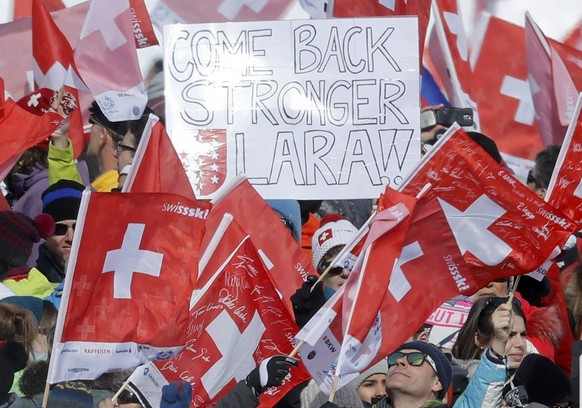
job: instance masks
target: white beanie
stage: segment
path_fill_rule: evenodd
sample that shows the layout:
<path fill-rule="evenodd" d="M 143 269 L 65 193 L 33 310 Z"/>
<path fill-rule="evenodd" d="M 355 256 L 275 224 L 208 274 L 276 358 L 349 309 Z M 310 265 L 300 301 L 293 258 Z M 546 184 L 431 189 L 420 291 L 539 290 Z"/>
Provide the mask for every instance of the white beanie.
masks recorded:
<path fill-rule="evenodd" d="M 313 267 L 317 269 L 322 259 L 328 251 L 335 247 L 346 245 L 352 242 L 358 232 L 355 226 L 341 216 L 336 214 L 332 214 L 324 217 L 321 221 L 320 228 L 313 234 L 312 241 Z"/>
<path fill-rule="evenodd" d="M 388 366 L 386 358 L 382 358 L 379 362 L 369 368 L 361 373 L 353 382 L 357 389 L 365 380 L 372 376 L 376 374 L 387 374 Z"/>
<path fill-rule="evenodd" d="M 314 380 L 311 380 L 301 393 L 300 397 L 301 403 L 301 408 L 319 408 L 329 400 L 329 396 L 323 392 Z M 353 380 L 339 389 L 338 389 L 334 397 L 333 403 L 342 408 L 349 408 L 362 407 L 363 404 L 355 387 Z"/>

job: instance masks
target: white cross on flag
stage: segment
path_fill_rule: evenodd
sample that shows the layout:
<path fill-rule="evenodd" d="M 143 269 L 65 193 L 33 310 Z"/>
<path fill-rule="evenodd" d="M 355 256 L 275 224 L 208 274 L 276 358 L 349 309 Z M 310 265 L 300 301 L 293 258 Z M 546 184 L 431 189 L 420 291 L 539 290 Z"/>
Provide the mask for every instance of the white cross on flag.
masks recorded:
<path fill-rule="evenodd" d="M 76 66 L 82 78 L 102 110 L 110 121 L 134 120 L 140 118 L 147 103 L 147 95 L 137 57 L 134 35 L 132 28 L 132 16 L 128 0 L 92 0 L 74 54 Z"/>
<path fill-rule="evenodd" d="M 582 94 L 579 94 L 572 119 L 561 147 L 559 156 L 547 190 L 546 197 L 548 203 L 562 212 L 576 222 L 578 229 L 582 229 L 582 168 L 579 163 L 582 163 L 582 118 L 581 114 L 582 104 Z"/>
<path fill-rule="evenodd" d="M 435 18 L 435 23 L 429 39 L 429 52 L 431 60 L 443 83 L 450 101 L 455 107 L 468 107 L 474 109 L 474 119 L 478 129 L 477 111 L 477 105 L 469 96 L 469 91 L 471 70 L 468 60 L 469 56 L 466 36 L 460 12 L 454 0 L 436 0 L 431 4 Z"/>
<path fill-rule="evenodd" d="M 403 182 L 403 193 L 419 197 L 412 212 L 404 241 L 398 240 L 399 227 L 383 235 L 361 254 L 354 270 L 345 286 L 343 318 L 344 336 L 336 374 L 343 375 L 361 371 L 383 358 L 401 344 L 445 301 L 457 295 L 471 295 L 488 283 L 499 278 L 523 274 L 534 270 L 548 259 L 554 248 L 563 244 L 576 227 L 573 222 L 539 198 L 490 157 L 455 125 L 435 144 L 409 178 Z M 387 194 L 379 200 L 379 210 L 392 207 L 399 199 Z"/>
<path fill-rule="evenodd" d="M 204 220 L 210 208 L 210 204 L 171 194 L 139 193 L 116 194 L 108 193 L 91 193 L 87 190 L 83 195 L 58 321 L 50 366 L 49 383 L 73 379 L 93 379 L 107 371 L 131 369 L 150 360 L 169 358 L 185 345 L 189 314 L 188 307 L 197 271 L 199 246 L 204 229 Z"/>
<path fill-rule="evenodd" d="M 487 26 L 478 56 L 475 60 L 471 82 L 470 94 L 478 105 L 481 128 L 483 133 L 494 139 L 500 151 L 523 158 L 533 159 L 543 147 L 535 122 L 535 112 L 528 80 L 525 50 L 525 36 L 523 28 L 491 16 Z M 500 37 L 505 40 L 499 42 Z M 503 64 L 498 63 L 503 60 Z"/>
<path fill-rule="evenodd" d="M 290 341 L 297 330 L 293 317 L 288 313 L 269 277 L 248 235 L 243 237 L 231 253 L 225 254 L 226 260 L 201 289 L 198 293 L 191 308 L 186 346 L 177 356 L 167 361 L 153 362 L 160 373 L 169 381 L 188 381 L 193 385 L 193 406 L 211 406 L 224 395 L 238 382 L 242 380 L 264 359 L 277 354 L 289 354 L 293 348 Z M 264 392 L 260 397 L 261 407 L 271 407 L 292 388 L 309 377 L 304 367 L 291 368 L 290 375 L 280 387 L 274 387 Z M 133 385 L 139 388 L 141 384 L 134 378 Z"/>
<path fill-rule="evenodd" d="M 206 222 L 207 231 L 216 231 L 226 213 L 231 214 L 246 233 L 250 235 L 267 268 L 267 272 L 274 285 L 281 294 L 282 298 L 290 313 L 294 313 L 290 298 L 301 285 L 308 275 L 315 274 L 312 264 L 295 240 L 280 220 L 279 215 L 271 208 L 248 181 L 240 176 L 231 181 L 227 188 L 222 189 L 222 195 L 216 197 L 213 201 L 214 205 Z M 201 251 L 206 252 L 211 245 L 212 234 L 205 234 L 201 246 Z M 209 277 L 203 275 L 199 278 L 206 281 Z"/>

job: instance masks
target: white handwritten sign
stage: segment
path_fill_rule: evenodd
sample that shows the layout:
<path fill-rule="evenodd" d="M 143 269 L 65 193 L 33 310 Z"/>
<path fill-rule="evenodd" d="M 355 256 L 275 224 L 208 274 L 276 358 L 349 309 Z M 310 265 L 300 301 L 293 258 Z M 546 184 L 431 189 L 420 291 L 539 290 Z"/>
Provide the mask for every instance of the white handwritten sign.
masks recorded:
<path fill-rule="evenodd" d="M 368 18 L 352 19 L 232 23 L 164 26 L 165 53 L 167 128 L 199 197 L 210 197 L 229 179 L 243 172 L 264 198 L 324 199 L 377 198 L 387 184 L 395 188 L 420 157 L 419 110 L 418 32 L 416 18 Z"/>

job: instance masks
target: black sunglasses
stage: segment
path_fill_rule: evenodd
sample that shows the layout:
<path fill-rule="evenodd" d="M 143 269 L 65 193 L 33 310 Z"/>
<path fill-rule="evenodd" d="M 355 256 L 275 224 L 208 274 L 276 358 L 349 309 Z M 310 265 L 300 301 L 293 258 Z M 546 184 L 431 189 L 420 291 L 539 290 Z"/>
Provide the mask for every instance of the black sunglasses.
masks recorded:
<path fill-rule="evenodd" d="M 134 393 L 127 389 L 123 389 L 125 390 L 122 390 L 117 399 L 118 404 L 122 405 L 123 404 L 140 404 L 141 406 L 141 402 L 139 399 Z"/>
<path fill-rule="evenodd" d="M 505 283 L 509 282 L 509 278 L 502 278 L 498 279 L 492 281 L 495 283 Z"/>
<path fill-rule="evenodd" d="M 542 189 L 543 188 L 547 188 L 547 186 L 543 186 L 535 177 L 532 170 L 531 169 L 528 173 L 527 178 L 527 184 L 534 184 L 536 188 Z"/>
<path fill-rule="evenodd" d="M 492 297 L 488 299 L 487 304 L 488 306 L 491 305 L 495 308 L 499 307 L 502 304 L 506 303 L 510 299 L 507 297 Z M 513 296 L 512 300 L 512 304 L 519 307 L 520 309 L 522 306 L 522 304 L 519 298 Z"/>
<path fill-rule="evenodd" d="M 67 234 L 69 228 L 73 229 L 74 232 L 76 224 L 77 223 L 70 225 L 62 223 L 56 223 L 55 226 L 54 234 L 52 235 L 58 236 L 62 236 Z"/>
<path fill-rule="evenodd" d="M 419 367 L 426 361 L 431 365 L 436 373 L 436 365 L 432 359 L 426 354 L 421 352 L 416 351 L 405 353 L 401 351 L 397 351 L 389 355 L 387 360 L 389 368 L 397 364 L 398 360 L 405 358 L 409 366 Z"/>
<path fill-rule="evenodd" d="M 342 273 L 343 269 L 343 268 L 338 266 L 334 266 L 328 271 L 327 275 L 330 276 L 338 276 Z M 331 260 L 327 261 L 325 261 L 320 263 L 320 265 L 319 270 L 323 272 L 324 271 L 330 266 L 331 262 Z"/>
<path fill-rule="evenodd" d="M 117 151 L 118 153 L 124 150 L 129 151 L 134 153 L 136 152 L 136 148 L 124 144 L 120 141 L 118 142 L 117 143 Z"/>

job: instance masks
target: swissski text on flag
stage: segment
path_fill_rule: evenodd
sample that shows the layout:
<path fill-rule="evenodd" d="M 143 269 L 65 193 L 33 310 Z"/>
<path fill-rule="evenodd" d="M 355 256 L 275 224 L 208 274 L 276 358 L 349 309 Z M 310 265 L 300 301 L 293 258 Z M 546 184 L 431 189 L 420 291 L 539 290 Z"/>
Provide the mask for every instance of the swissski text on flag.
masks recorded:
<path fill-rule="evenodd" d="M 222 265 L 199 291 L 190 310 L 190 322 L 187 330 L 188 336 L 184 349 L 175 357 L 166 361 L 158 361 L 153 364 L 168 381 L 189 381 L 193 387 L 193 406 L 211 406 L 223 396 L 238 382 L 244 379 L 262 360 L 271 356 L 289 354 L 293 348 L 291 341 L 297 329 L 293 316 L 288 313 L 267 273 L 250 238 L 246 236 L 237 245 Z M 268 389 L 260 397 L 261 407 L 271 407 L 293 387 L 310 378 L 304 368 L 300 366 L 292 369 L 281 386 Z M 136 378 L 133 384 L 139 389 L 140 384 Z"/>
<path fill-rule="evenodd" d="M 153 359 L 168 359 L 185 345 L 189 314 L 189 303 L 197 271 L 199 246 L 204 229 L 204 220 L 212 206 L 208 203 L 189 200 L 178 195 L 153 193 L 129 193 L 125 194 L 93 193 L 86 191 L 83 196 L 71 254 L 50 364 L 48 381 L 52 383 L 73 379 L 93 379 L 107 371 L 130 369 Z M 110 217 L 115 215 L 115 222 L 107 222 L 104 217 Z"/>
<path fill-rule="evenodd" d="M 403 182 L 402 192 L 412 195 L 420 195 L 413 212 L 402 251 L 396 263 L 385 257 L 385 262 L 370 263 L 361 273 L 378 274 L 389 265 L 394 264 L 388 283 L 370 277 L 361 279 L 359 307 L 370 311 L 371 300 L 383 287 L 384 297 L 375 319 L 369 326 L 369 337 L 364 337 L 366 330 L 362 326 L 356 339 L 344 339 L 352 365 L 342 363 L 340 375 L 364 369 L 360 366 L 366 359 L 372 364 L 384 357 L 405 341 L 430 315 L 443 302 L 459 294 L 470 295 L 497 278 L 524 274 L 534 270 L 548 259 L 556 247 L 560 247 L 575 229 L 573 222 L 538 197 L 489 156 L 455 125 L 424 158 L 409 178 Z"/>
<path fill-rule="evenodd" d="M 390 259 L 367 266 L 362 273 L 391 269 L 388 284 L 363 277 L 359 290 L 367 294 L 356 307 L 367 308 L 367 300 L 379 295 L 383 300 L 370 329 L 370 336 L 360 350 L 354 348 L 352 354 L 368 359 L 370 365 L 384 357 L 407 339 L 429 316 L 443 302 L 459 294 L 470 295 L 486 284 L 498 278 L 519 275 L 534 270 L 548 259 L 556 247 L 561 246 L 576 227 L 573 222 L 539 198 L 490 157 L 455 125 L 447 132 L 424 158 L 409 178 L 403 182 L 403 192 L 413 196 L 419 195 L 398 261 L 392 269 Z M 332 347 L 336 356 L 341 342 L 336 330 L 335 339 L 328 335 L 323 341 Z M 344 364 L 341 376 L 362 368 Z M 328 307 L 330 317 L 327 321 L 327 326 L 339 309 Z M 333 377 L 337 363 L 333 363 L 326 370 Z M 319 372 L 325 374 L 326 369 L 320 367 Z M 297 338 L 311 340 L 305 335 Z"/>
<path fill-rule="evenodd" d="M 92 0 L 74 54 L 76 66 L 82 78 L 102 110 L 110 121 L 133 120 L 140 118 L 147 103 L 147 95 L 137 57 L 135 46 L 134 34 L 132 30 L 132 18 L 129 0 Z"/>

